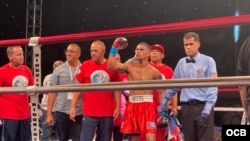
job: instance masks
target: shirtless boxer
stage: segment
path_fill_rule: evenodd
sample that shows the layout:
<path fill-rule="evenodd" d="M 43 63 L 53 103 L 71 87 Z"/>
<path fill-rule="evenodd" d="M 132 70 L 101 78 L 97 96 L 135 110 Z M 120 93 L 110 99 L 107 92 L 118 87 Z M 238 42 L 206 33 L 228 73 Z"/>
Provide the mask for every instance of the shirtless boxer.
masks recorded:
<path fill-rule="evenodd" d="M 130 90 L 129 95 L 129 100 L 127 104 L 123 122 L 121 126 L 121 132 L 129 135 L 131 141 L 139 141 L 139 135 L 142 133 L 146 134 L 146 141 L 156 141 L 156 126 L 155 119 L 156 117 L 155 106 L 153 102 L 153 90 Z M 115 56 L 119 49 L 123 49 L 127 47 L 127 42 L 126 38 L 118 37 L 114 42 L 109 54 L 108 63 L 108 68 L 115 71 L 119 72 L 123 72 L 127 73 L 128 81 L 151 80 L 162 79 L 161 73 L 151 65 L 148 63 L 151 49 L 149 45 L 145 42 L 141 42 L 136 46 L 135 53 L 134 57 L 128 60 L 124 63 L 119 63 L 121 62 L 116 61 Z"/>

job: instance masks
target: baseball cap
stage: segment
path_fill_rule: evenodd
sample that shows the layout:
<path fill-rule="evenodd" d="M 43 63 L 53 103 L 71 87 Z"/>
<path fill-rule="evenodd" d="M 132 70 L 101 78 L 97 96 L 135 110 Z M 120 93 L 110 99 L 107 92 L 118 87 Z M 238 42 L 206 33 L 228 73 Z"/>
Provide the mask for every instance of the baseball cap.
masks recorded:
<path fill-rule="evenodd" d="M 151 46 L 151 50 L 155 50 L 154 49 L 158 50 L 163 53 L 164 53 L 164 47 L 159 44 L 155 44 Z"/>

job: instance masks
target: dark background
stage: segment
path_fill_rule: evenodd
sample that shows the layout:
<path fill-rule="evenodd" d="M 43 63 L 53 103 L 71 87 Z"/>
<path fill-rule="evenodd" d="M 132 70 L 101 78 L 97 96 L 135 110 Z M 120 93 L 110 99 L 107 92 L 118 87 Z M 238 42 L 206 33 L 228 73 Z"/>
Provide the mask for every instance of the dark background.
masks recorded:
<path fill-rule="evenodd" d="M 48 36 L 101 30 L 157 24 L 211 18 L 229 16 L 233 16 L 238 10 L 240 15 L 246 14 L 250 14 L 250 0 L 159 0 L 72 0 L 43 0 L 42 25 L 42 36 Z M 236 62 L 238 51 L 242 43 L 250 34 L 250 25 L 240 26 L 240 32 L 234 32 L 234 26 L 225 27 L 200 30 L 194 30 L 201 36 L 201 45 L 200 52 L 211 56 L 215 59 L 219 76 L 236 76 Z M 173 33 L 167 33 L 156 35 L 149 35 L 128 37 L 129 46 L 126 50 L 120 51 L 123 62 L 134 55 L 134 49 L 137 43 L 144 41 L 150 44 L 160 43 L 165 47 L 165 55 L 164 62 L 173 68 L 181 57 L 185 56 L 183 46 L 182 39 L 184 32 L 177 32 Z M 26 0 L 0 0 L 0 40 L 19 38 L 25 38 L 26 8 Z M 42 76 L 52 72 L 52 63 L 56 60 L 60 59 L 65 60 L 65 56 L 63 52 L 68 43 L 62 44 L 42 45 Z M 240 105 L 238 93 L 220 93 L 217 105 Z M 77 42 L 82 49 L 81 62 L 90 58 L 89 48 L 91 41 Z M 0 48 L 0 66 L 8 62 L 4 48 Z M 108 51 L 114 39 L 103 39 Z M 239 36 L 238 40 L 233 36 L 237 33 Z M 219 100 L 223 97 L 223 101 Z"/>
<path fill-rule="evenodd" d="M 66 34 L 100 30 L 149 25 L 182 21 L 186 21 L 235 15 L 235 12 L 238 10 L 240 14 L 250 14 L 250 0 L 244 0 L 177 0 L 173 1 L 169 0 L 128 0 L 124 1 L 118 0 L 107 0 L 103 1 L 97 0 L 43 0 L 42 25 L 42 36 L 46 36 Z M 228 76 L 235 75 L 235 61 L 237 56 L 237 52 L 240 46 L 249 34 L 249 25 L 240 26 L 239 40 L 235 43 L 234 32 L 234 26 L 222 28 L 217 28 L 194 31 L 200 34 L 202 43 L 201 52 L 211 56 L 216 60 L 218 68 L 219 76 Z M 148 44 L 161 43 L 166 49 L 164 62 L 174 68 L 179 58 L 185 56 L 182 43 L 182 39 L 184 32 L 178 32 L 174 33 L 165 33 L 165 34 L 128 37 L 129 45 L 128 49 L 121 52 L 123 62 L 134 55 L 134 48 L 138 42 L 143 41 L 150 43 Z M 0 2 L 1 10 L 0 15 L 1 19 L 0 26 L 0 40 L 6 39 L 25 38 L 26 6 L 26 0 L 19 1 L 1 0 Z M 42 45 L 42 67 L 44 75 L 51 72 L 51 66 L 54 60 L 61 59 L 65 59 L 63 51 L 66 47 L 68 43 L 62 44 Z M 81 45 L 83 52 L 81 58 L 82 61 L 90 58 L 89 52 L 89 48 L 91 41 L 85 42 L 77 42 Z M 8 61 L 5 56 L 5 49 L 1 48 L 1 54 L 0 66 Z M 108 50 L 114 39 L 104 39 Z"/>

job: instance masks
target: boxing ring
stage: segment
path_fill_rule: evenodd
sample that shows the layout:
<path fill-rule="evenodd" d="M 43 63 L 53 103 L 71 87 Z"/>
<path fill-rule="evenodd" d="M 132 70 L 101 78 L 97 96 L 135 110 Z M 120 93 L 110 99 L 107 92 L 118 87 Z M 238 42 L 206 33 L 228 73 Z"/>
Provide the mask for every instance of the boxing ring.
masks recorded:
<path fill-rule="evenodd" d="M 39 92 L 40 93 L 50 92 L 69 91 L 73 92 L 78 91 L 89 91 L 114 90 L 137 89 L 143 89 L 168 88 L 191 87 L 204 87 L 208 86 L 227 87 L 247 86 L 250 85 L 250 76 L 226 77 L 211 78 L 201 79 L 192 79 L 158 80 L 143 81 L 123 82 L 113 82 L 101 84 L 92 84 L 70 85 L 65 85 L 46 87 L 41 87 L 41 60 L 42 62 L 41 53 L 41 49 L 42 45 L 47 44 L 53 44 L 71 42 L 79 42 L 100 39 L 100 40 L 105 39 L 115 38 L 121 36 L 127 37 L 134 36 L 150 35 L 184 31 L 196 30 L 200 30 L 204 29 L 224 27 L 229 26 L 250 24 L 250 14 L 247 15 L 233 16 L 197 20 L 178 22 L 163 24 L 142 26 L 136 27 L 113 29 L 80 33 L 63 35 L 43 37 L 35 37 L 20 39 L 0 40 L 0 47 L 3 47 L 16 45 L 27 46 L 32 47 L 33 51 L 33 71 L 35 79 L 35 86 L 23 87 L 24 88 L 7 87 L 3 87 L 0 89 L 0 93 L 13 93 L 26 92 L 30 95 L 31 117 L 31 121 L 32 141 L 39 141 L 39 128 L 38 105 L 37 101 Z M 243 111 L 242 108 L 215 107 L 215 111 Z M 236 91 L 238 89 L 232 89 Z"/>

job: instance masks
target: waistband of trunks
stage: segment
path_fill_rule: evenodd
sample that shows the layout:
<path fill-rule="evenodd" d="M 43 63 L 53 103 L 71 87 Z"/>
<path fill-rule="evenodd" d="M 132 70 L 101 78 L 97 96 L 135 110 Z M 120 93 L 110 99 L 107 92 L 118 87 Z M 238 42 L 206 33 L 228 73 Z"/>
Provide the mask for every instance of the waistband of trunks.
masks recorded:
<path fill-rule="evenodd" d="M 135 95 L 129 96 L 129 102 L 134 103 L 149 102 L 153 102 L 153 95 L 152 94 L 150 95 Z"/>

